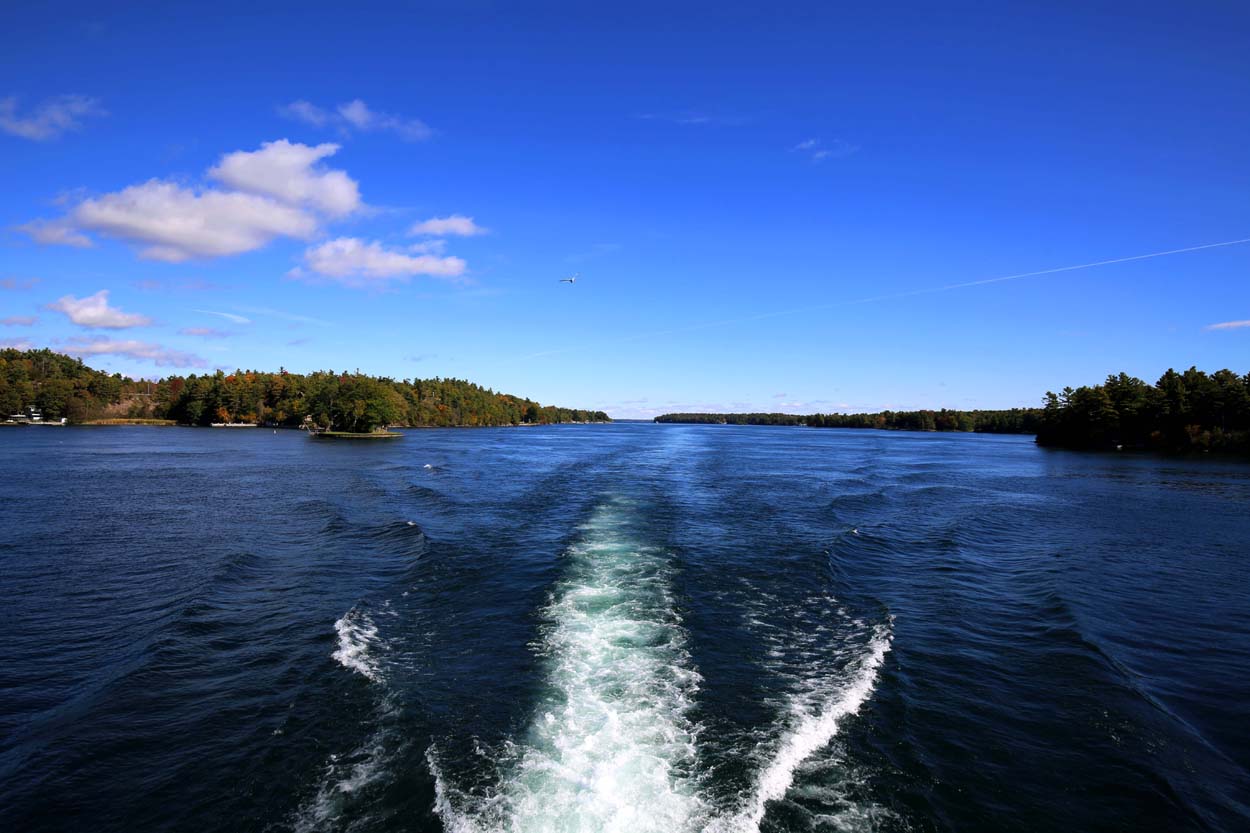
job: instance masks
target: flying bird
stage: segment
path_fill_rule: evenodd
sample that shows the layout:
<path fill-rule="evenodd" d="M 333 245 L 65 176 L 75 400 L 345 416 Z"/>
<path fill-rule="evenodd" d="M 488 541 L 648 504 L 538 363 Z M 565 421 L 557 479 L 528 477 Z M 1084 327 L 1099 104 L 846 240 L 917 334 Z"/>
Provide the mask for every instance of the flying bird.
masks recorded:
<path fill-rule="evenodd" d="M 580 275 L 580 273 L 576 273 L 572 276 L 567 278 L 560 279 L 559 282 L 567 282 L 573 285 L 577 279 Z"/>

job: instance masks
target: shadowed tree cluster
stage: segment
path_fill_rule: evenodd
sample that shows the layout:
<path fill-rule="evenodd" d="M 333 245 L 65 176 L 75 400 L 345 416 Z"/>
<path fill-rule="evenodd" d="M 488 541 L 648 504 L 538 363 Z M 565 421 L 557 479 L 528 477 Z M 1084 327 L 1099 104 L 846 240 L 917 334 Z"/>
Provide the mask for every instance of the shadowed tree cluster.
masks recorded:
<path fill-rule="evenodd" d="M 463 380 L 441 378 L 404 380 L 330 371 L 303 374 L 251 371 L 167 377 L 156 381 L 135 380 L 94 370 L 78 360 L 48 350 L 26 351 L 0 349 L 0 408 L 6 415 L 32 406 L 41 409 L 47 418 L 67 417 L 74 423 L 105 417 L 170 419 L 190 426 L 231 421 L 299 427 L 306 420 L 332 430 L 366 432 L 383 426 L 414 427 L 489 426 L 609 421 L 605 412 L 545 406 L 531 400 L 497 392 Z"/>
<path fill-rule="evenodd" d="M 1250 453 L 1250 373 L 1243 376 L 1227 369 L 1208 374 L 1193 367 L 1180 374 L 1170 368 L 1154 385 L 1124 374 L 1110 375 L 1102 385 L 1066 388 L 1058 394 L 1048 391 L 1037 441 L 1041 445 L 1082 449 L 1131 448 L 1179 452 L 1215 450 Z"/>

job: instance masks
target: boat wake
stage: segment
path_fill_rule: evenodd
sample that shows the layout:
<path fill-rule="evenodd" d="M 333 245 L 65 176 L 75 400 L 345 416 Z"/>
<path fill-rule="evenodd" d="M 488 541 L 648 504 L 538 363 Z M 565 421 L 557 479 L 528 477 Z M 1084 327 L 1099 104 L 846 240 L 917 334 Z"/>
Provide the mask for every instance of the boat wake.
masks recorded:
<path fill-rule="evenodd" d="M 671 584 L 671 557 L 664 549 L 645 544 L 632 502 L 618 499 L 601 504 L 581 530 L 583 538 L 568 549 L 565 575 L 544 612 L 546 621 L 538 648 L 545 660 L 545 687 L 524 736 L 495 754 L 495 786 L 462 789 L 448 776 L 433 745 L 426 754 L 435 782 L 435 810 L 452 833 L 555 831 L 644 831 L 736 833 L 758 829 L 769 802 L 785 797 L 800 766 L 834 737 L 844 719 L 857 711 L 870 696 L 891 640 L 888 624 L 872 631 L 861 656 L 839 666 L 836 681 L 806 680 L 794 687 L 774 729 L 743 755 L 759 767 L 753 790 L 729 808 L 718 806 L 704 791 L 697 744 L 700 728 L 691 717 L 702 679 L 692 664 Z"/>
<path fill-rule="evenodd" d="M 352 608 L 349 612 L 335 622 L 335 629 L 338 636 L 338 647 L 331 656 L 342 665 L 360 674 L 375 683 L 382 682 L 379 661 L 375 654 L 379 640 L 377 627 L 370 616 L 357 608 Z"/>
<path fill-rule="evenodd" d="M 770 736 L 760 740 L 749 755 L 761 764 L 751 792 L 733 812 L 718 817 L 706 828 L 711 833 L 744 833 L 759 830 L 769 803 L 783 799 L 790 791 L 801 768 L 810 764 L 816 753 L 828 746 L 838 733 L 845 719 L 855 714 L 872 695 L 879 671 L 891 646 L 892 632 L 888 623 L 873 628 L 865 649 L 838 674 L 806 680 L 787 699 L 777 726 Z M 886 812 L 881 808 L 854 807 L 847 815 L 870 819 Z M 858 825 L 838 823 L 835 829 L 862 829 Z"/>
<path fill-rule="evenodd" d="M 669 560 L 664 550 L 641 543 L 630 526 L 635 522 L 629 501 L 614 500 L 600 507 L 582 529 L 583 539 L 568 550 L 566 572 L 545 612 L 546 623 L 539 648 L 546 660 L 546 687 L 524 739 L 503 752 L 499 786 L 490 796 L 472 798 L 449 787 L 441 776 L 435 751 L 429 757 L 436 776 L 438 811 L 450 831 L 668 831 L 689 829 L 704 813 L 696 778 L 696 728 L 688 718 L 700 677 L 690 666 L 685 633 L 670 590 Z"/>
<path fill-rule="evenodd" d="M 397 727 L 400 714 L 399 705 L 389 685 L 383 660 L 387 647 L 372 616 L 357 605 L 334 623 L 339 645 L 330 656 L 348 670 L 367 679 L 373 700 L 372 715 L 366 719 L 370 729 L 363 742 L 348 751 L 329 754 L 313 795 L 298 808 L 292 821 L 292 828 L 299 833 L 339 829 L 345 813 L 354 805 L 363 805 L 369 789 L 389 783 L 393 776 L 391 763 L 407 745 Z M 382 614 L 390 613 L 388 604 L 383 605 Z"/>

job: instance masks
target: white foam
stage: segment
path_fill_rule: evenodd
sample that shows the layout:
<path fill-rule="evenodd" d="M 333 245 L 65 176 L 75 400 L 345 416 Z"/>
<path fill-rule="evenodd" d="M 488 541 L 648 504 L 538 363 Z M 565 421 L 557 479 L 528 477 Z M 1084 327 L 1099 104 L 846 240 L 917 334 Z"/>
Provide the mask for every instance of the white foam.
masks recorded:
<path fill-rule="evenodd" d="M 330 655 L 343 666 L 361 674 L 373 682 L 381 682 L 381 670 L 378 661 L 371 652 L 378 642 L 378 629 L 367 614 L 354 608 L 334 623 L 339 640 L 338 648 Z"/>
<path fill-rule="evenodd" d="M 389 764 L 399 743 L 394 739 L 394 722 L 398 709 L 392 694 L 384 684 L 374 688 L 376 698 L 374 728 L 361 745 L 345 755 L 330 754 L 314 795 L 296 811 L 292 824 L 297 833 L 335 829 L 345 806 L 362 790 L 391 776 Z M 376 683 L 385 683 L 383 671 L 375 652 L 384 648 L 378 629 L 370 615 L 357 608 L 353 608 L 334 623 L 340 643 L 331 656 L 342 665 Z M 381 607 L 381 614 L 396 615 L 387 600 Z"/>
<path fill-rule="evenodd" d="M 802 764 L 831 742 L 847 716 L 856 713 L 870 697 L 893 637 L 888 626 L 857 625 L 853 638 L 830 650 L 831 640 L 848 637 L 846 616 L 838 616 L 843 629 L 819 627 L 804 633 L 770 620 L 778 600 L 757 588 L 750 588 L 752 600 L 762 606 L 758 615 L 748 616 L 748 626 L 765 639 L 770 671 L 792 679 L 792 687 L 774 731 L 742 755 L 760 765 L 749 793 L 731 808 L 716 808 L 703 794 L 696 746 L 699 730 L 689 717 L 701 679 L 691 663 L 669 580 L 667 553 L 640 543 L 630 534 L 630 503 L 615 500 L 597 510 L 567 554 L 566 572 L 545 612 L 547 624 L 538 647 L 546 659 L 547 691 L 541 696 L 525 737 L 497 754 L 498 786 L 471 794 L 459 791 L 444 773 L 433 746 L 426 755 L 435 781 L 435 810 L 450 833 L 648 833 L 745 833 L 758 830 L 769 803 L 787 795 Z M 857 820 L 871 820 L 876 806 L 847 805 L 823 819 L 839 827 L 863 827 Z M 816 674 L 796 674 L 787 657 Z M 821 599 L 833 611 L 837 600 Z"/>
<path fill-rule="evenodd" d="M 855 662 L 846 680 L 829 688 L 821 697 L 814 688 L 796 694 L 791 701 L 789 726 L 783 733 L 770 759 L 756 777 L 754 789 L 748 800 L 734 813 L 717 819 L 707 828 L 710 833 L 733 833 L 758 830 L 769 802 L 783 798 L 793 784 L 796 772 L 807 759 L 831 742 L 845 718 L 856 713 L 869 698 L 874 690 L 879 670 L 891 645 L 892 634 L 888 626 L 877 627 L 867 647 L 867 652 Z"/>
<path fill-rule="evenodd" d="M 696 828 L 706 813 L 696 778 L 696 728 L 687 717 L 701 678 L 690 666 L 683 631 L 668 581 L 666 553 L 633 540 L 629 530 L 629 503 L 615 500 L 600 508 L 584 528 L 583 540 L 570 548 L 565 579 L 559 584 L 547 609 L 541 651 L 547 658 L 547 690 L 534 713 L 528 733 L 504 763 L 499 793 L 470 807 L 445 784 L 435 768 L 438 811 L 450 831 L 462 832 L 487 830 L 530 831 L 672 832 Z"/>

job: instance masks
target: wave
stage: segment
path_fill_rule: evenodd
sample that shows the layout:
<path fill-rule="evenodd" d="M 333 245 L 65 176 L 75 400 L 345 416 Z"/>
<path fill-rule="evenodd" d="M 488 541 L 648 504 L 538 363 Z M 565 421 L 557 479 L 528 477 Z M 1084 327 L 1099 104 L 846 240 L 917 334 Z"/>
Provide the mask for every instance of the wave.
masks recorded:
<path fill-rule="evenodd" d="M 395 775 L 390 764 L 407 744 L 395 728 L 401 712 L 396 698 L 387 682 L 379 652 L 385 653 L 387 647 L 372 617 L 359 607 L 354 607 L 334 623 L 339 645 L 331 656 L 344 667 L 369 679 L 374 700 L 373 713 L 368 722 L 371 728 L 362 743 L 349 751 L 329 754 L 314 794 L 297 809 L 291 822 L 294 830 L 300 833 L 340 828 L 342 818 L 352 804 L 361 800 L 369 788 L 389 782 Z M 388 602 L 383 604 L 380 615 L 393 613 Z"/>
<path fill-rule="evenodd" d="M 381 665 L 374 652 L 379 643 L 378 628 L 368 614 L 356 608 L 352 608 L 342 617 L 335 622 L 335 629 L 338 636 L 338 646 L 331 656 L 343 666 L 360 674 L 375 683 L 382 682 Z"/>
<path fill-rule="evenodd" d="M 780 740 L 767 743 L 774 750 L 755 778 L 754 789 L 743 804 L 732 814 L 718 818 L 706 829 L 711 833 L 734 833 L 758 830 L 769 802 L 784 798 L 792 786 L 799 768 L 812 756 L 831 742 L 846 718 L 858 712 L 874 691 L 879 671 L 892 644 L 892 630 L 886 623 L 875 628 L 863 654 L 851 663 L 840 680 L 833 682 L 813 682 L 792 696 Z"/>

